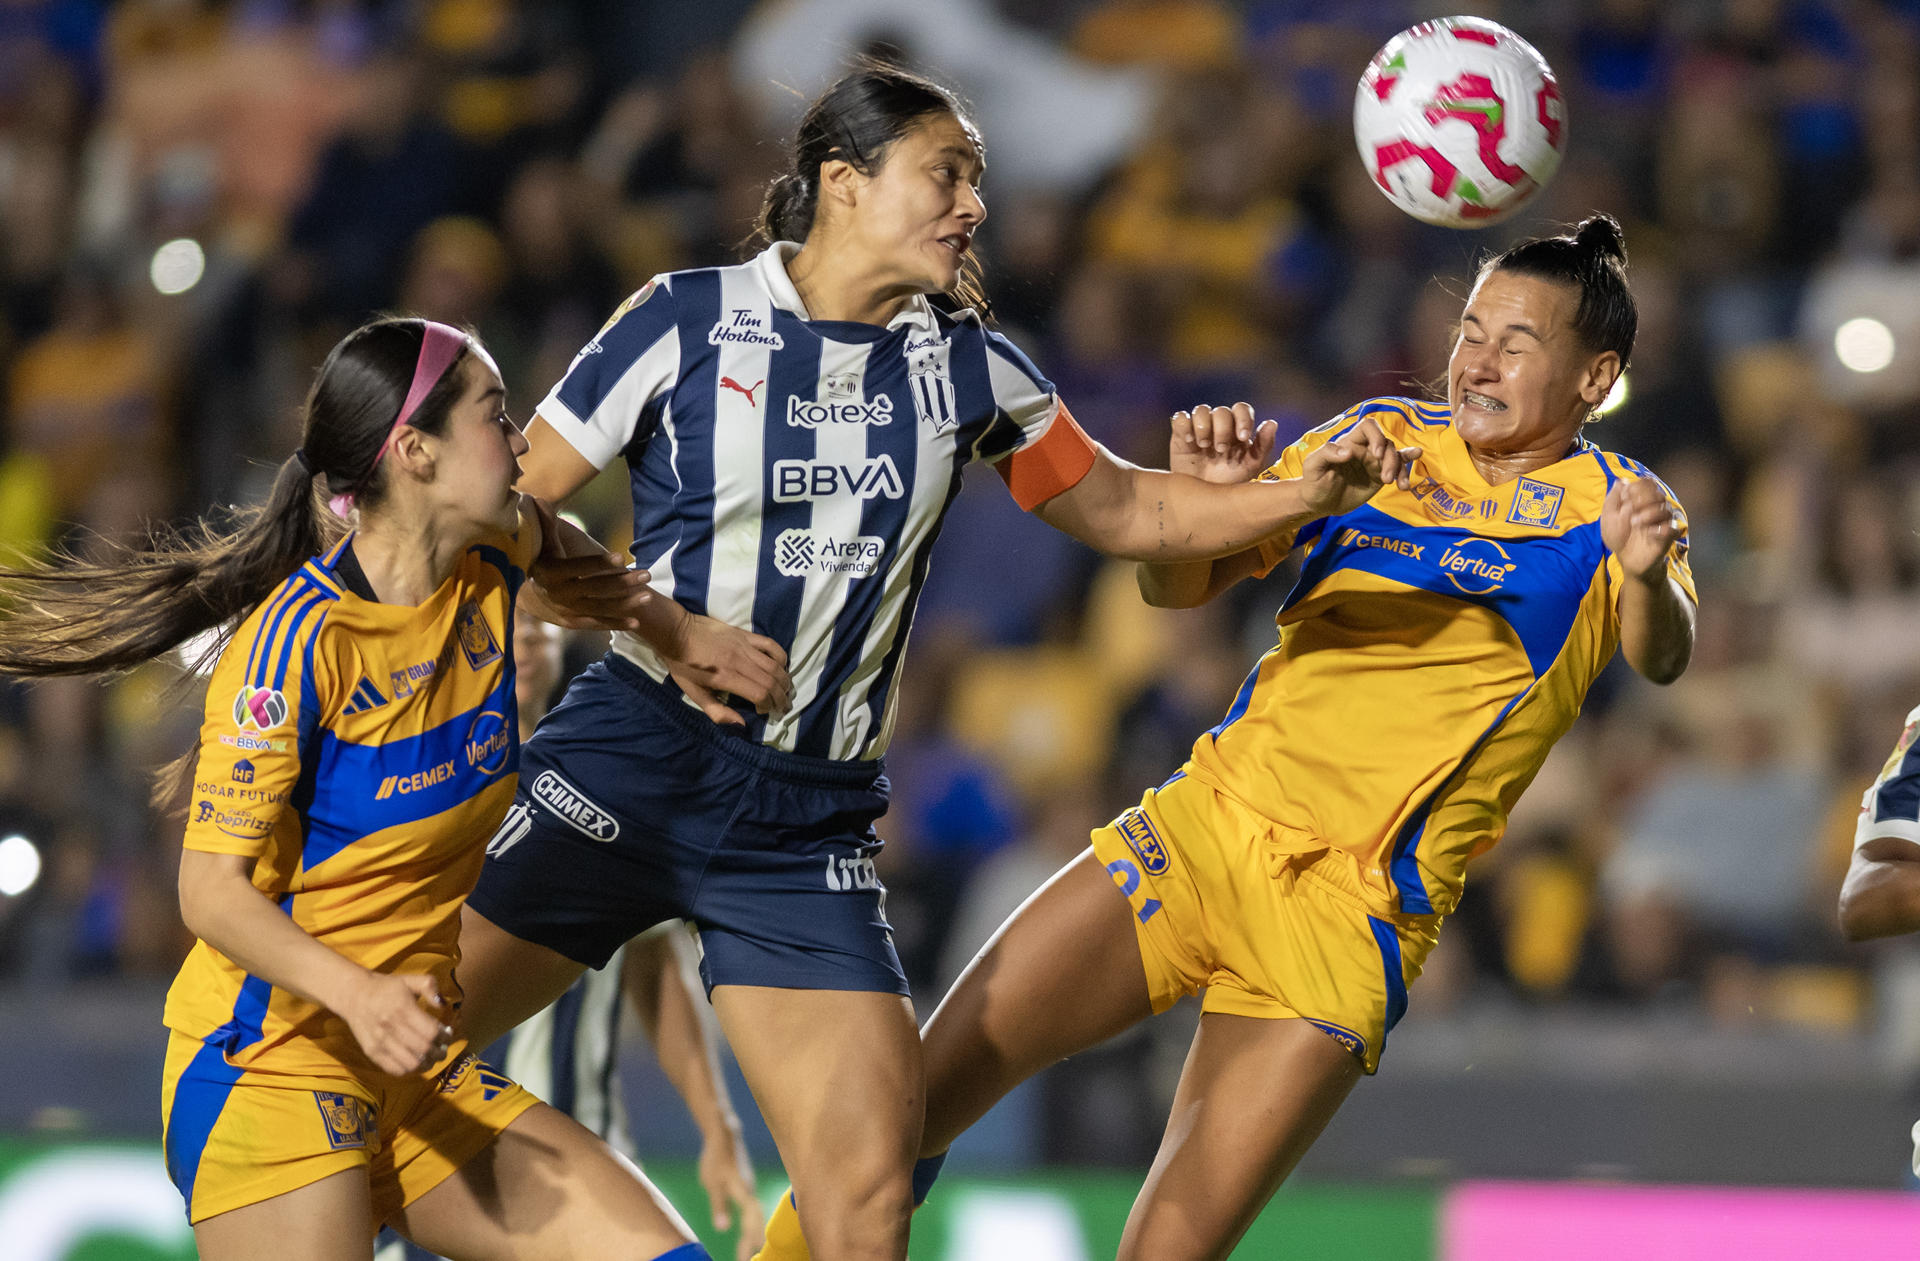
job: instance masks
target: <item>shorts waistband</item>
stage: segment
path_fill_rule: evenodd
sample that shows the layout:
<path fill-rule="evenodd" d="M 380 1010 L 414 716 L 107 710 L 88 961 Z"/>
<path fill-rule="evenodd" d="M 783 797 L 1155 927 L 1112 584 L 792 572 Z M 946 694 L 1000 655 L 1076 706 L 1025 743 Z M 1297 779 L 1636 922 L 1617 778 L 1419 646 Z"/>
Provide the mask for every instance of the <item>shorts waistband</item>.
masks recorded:
<path fill-rule="evenodd" d="M 781 750 L 749 740 L 734 729 L 721 727 L 686 702 L 679 691 L 655 680 L 638 665 L 611 651 L 601 661 L 611 676 L 632 688 L 654 711 L 683 732 L 736 763 L 789 782 L 810 786 L 888 789 L 883 759 L 849 761 L 815 757 Z"/>

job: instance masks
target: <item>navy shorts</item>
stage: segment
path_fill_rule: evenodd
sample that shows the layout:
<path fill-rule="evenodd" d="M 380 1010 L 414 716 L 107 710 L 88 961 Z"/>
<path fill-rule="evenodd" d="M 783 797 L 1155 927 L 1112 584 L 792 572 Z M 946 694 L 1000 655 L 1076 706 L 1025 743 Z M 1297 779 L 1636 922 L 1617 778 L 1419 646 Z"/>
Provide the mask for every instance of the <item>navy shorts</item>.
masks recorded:
<path fill-rule="evenodd" d="M 838 762 L 777 751 L 718 726 L 630 662 L 612 654 L 582 673 L 522 749 L 519 785 L 513 806 L 495 835 L 470 905 L 501 929 L 597 969 L 627 940 L 660 921 L 683 917 L 697 928 L 703 948 L 701 972 L 708 989 L 724 984 L 909 993 L 884 913 L 885 893 L 872 862 L 882 845 L 872 825 L 888 806 L 888 784 L 880 762 Z"/>

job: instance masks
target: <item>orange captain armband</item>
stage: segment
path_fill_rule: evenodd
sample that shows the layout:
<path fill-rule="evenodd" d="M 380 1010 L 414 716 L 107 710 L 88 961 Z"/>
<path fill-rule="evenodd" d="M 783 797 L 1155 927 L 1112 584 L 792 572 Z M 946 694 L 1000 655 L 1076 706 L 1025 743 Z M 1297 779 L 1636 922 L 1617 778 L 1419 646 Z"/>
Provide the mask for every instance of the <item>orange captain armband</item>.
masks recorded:
<path fill-rule="evenodd" d="M 1060 403 L 1046 432 L 1037 440 L 1015 450 L 996 465 L 1016 502 L 1025 511 L 1031 511 L 1040 504 L 1078 484 L 1094 465 L 1096 446 L 1078 425 L 1064 403 Z"/>

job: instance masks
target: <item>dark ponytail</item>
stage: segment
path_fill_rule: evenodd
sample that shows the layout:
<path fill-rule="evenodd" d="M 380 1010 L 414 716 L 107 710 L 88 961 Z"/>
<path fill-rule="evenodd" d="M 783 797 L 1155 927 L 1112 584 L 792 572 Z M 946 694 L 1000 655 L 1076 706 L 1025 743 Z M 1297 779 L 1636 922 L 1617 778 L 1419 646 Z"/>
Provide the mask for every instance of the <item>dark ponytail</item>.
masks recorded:
<path fill-rule="evenodd" d="M 764 197 L 760 224 L 754 240 L 762 247 L 776 241 L 805 242 L 812 230 L 818 207 L 820 166 L 831 160 L 844 160 L 863 174 L 872 175 L 886 162 L 891 146 L 923 119 L 949 114 L 977 136 L 968 108 L 955 92 L 926 77 L 879 58 L 866 56 L 807 107 L 790 151 L 788 169 L 770 183 Z M 977 257 L 971 252 L 963 258 L 959 280 L 946 296 L 956 304 L 988 313 Z"/>
<path fill-rule="evenodd" d="M 153 536 L 143 548 L 103 541 L 96 556 L 57 552 L 45 566 L 0 570 L 0 674 L 35 676 L 90 674 L 129 669 L 161 655 L 197 635 L 224 628 L 202 659 L 216 655 L 230 630 L 300 566 L 341 536 L 345 524 L 326 508 L 320 493 L 353 493 L 362 509 L 379 502 L 386 481 L 375 460 L 405 400 L 424 335 L 423 320 L 382 320 L 358 329 L 335 347 L 321 369 L 305 406 L 302 448 L 280 465 L 266 502 Z M 461 388 L 457 368 L 464 349 L 419 407 L 410 424 L 440 434 Z"/>
<path fill-rule="evenodd" d="M 1571 234 L 1533 239 L 1517 244 L 1483 264 L 1481 275 L 1498 270 L 1574 286 L 1581 292 L 1572 327 L 1585 346 L 1593 352 L 1615 351 L 1624 367 L 1631 353 L 1637 330 L 1637 308 L 1626 278 L 1627 257 L 1623 229 L 1612 216 L 1602 213 L 1585 218 Z"/>

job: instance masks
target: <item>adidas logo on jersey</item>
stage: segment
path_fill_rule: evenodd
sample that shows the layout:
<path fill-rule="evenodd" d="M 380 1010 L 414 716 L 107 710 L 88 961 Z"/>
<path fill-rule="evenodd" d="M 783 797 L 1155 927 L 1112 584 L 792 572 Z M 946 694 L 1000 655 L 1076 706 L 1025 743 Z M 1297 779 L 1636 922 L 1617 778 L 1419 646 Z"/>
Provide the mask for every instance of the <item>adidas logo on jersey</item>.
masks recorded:
<path fill-rule="evenodd" d="M 803 502 L 830 498 L 843 494 L 852 495 L 864 500 L 879 498 L 898 499 L 905 493 L 903 482 L 891 457 L 884 454 L 855 465 L 847 465 L 825 460 L 777 460 L 773 466 L 774 500 L 779 503 Z"/>
<path fill-rule="evenodd" d="M 348 715 L 360 714 L 387 704 L 389 699 L 381 694 L 368 677 L 362 677 L 352 694 L 349 702 L 342 712 Z M 400 677 L 396 672 L 396 680 Z"/>

